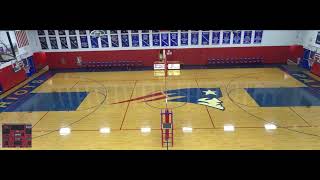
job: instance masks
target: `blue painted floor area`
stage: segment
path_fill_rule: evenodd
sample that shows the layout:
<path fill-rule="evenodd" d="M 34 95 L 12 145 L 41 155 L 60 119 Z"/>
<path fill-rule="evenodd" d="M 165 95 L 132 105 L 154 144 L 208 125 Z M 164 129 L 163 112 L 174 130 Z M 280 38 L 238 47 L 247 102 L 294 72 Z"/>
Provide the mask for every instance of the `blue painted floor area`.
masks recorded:
<path fill-rule="evenodd" d="M 222 94 L 220 88 L 186 88 L 182 89 L 177 89 L 165 91 L 165 92 L 168 96 L 169 97 L 178 97 L 174 99 L 170 99 L 169 101 L 174 102 L 184 102 L 193 103 L 197 104 L 199 99 L 204 98 L 212 99 L 215 98 L 221 98 L 222 96 Z"/>
<path fill-rule="evenodd" d="M 308 87 L 296 87 L 298 88 L 293 87 L 287 88 L 245 88 L 245 89 L 249 95 L 253 98 L 260 107 L 280 107 L 301 106 L 320 106 L 320 94 L 314 91 Z"/>
<path fill-rule="evenodd" d="M 75 111 L 86 97 L 88 94 L 88 92 L 54 92 L 52 93 L 32 93 L 23 99 L 19 100 L 20 101 L 14 104 L 13 104 L 4 110 L 6 112 L 22 112 L 43 111 Z"/>

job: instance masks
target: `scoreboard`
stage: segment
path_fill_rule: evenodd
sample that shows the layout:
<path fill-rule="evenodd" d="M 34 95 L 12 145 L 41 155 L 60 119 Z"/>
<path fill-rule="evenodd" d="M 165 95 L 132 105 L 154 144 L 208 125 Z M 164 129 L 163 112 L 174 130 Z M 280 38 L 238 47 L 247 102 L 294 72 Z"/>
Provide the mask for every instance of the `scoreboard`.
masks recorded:
<path fill-rule="evenodd" d="M 31 147 L 32 145 L 32 125 L 30 124 L 3 124 L 2 127 L 2 146 L 3 148 L 7 148 L 22 147 L 20 148 L 27 147 Z"/>

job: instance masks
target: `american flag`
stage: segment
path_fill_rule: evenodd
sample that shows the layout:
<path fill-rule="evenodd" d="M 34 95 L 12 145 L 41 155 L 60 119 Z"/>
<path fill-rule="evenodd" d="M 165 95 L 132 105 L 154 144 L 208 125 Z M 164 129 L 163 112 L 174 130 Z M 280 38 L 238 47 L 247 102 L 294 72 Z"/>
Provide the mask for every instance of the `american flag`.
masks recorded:
<path fill-rule="evenodd" d="M 21 48 L 26 46 L 29 45 L 29 44 L 26 32 L 24 31 L 15 31 L 16 41 L 17 39 L 18 48 Z"/>

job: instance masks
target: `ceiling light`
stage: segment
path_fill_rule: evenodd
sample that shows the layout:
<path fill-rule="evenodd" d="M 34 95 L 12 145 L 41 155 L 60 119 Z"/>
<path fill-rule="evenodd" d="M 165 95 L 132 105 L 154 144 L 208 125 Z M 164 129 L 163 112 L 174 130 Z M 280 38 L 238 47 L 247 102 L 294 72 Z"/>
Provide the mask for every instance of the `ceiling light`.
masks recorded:
<path fill-rule="evenodd" d="M 224 125 L 224 131 L 234 131 L 234 126 L 232 125 Z"/>
<path fill-rule="evenodd" d="M 141 128 L 141 132 L 144 133 L 146 133 L 151 132 L 151 128 L 147 127 L 143 128 Z"/>
<path fill-rule="evenodd" d="M 269 123 L 267 124 L 264 125 L 264 126 L 266 130 L 273 130 L 277 129 L 277 126 L 273 124 Z"/>
<path fill-rule="evenodd" d="M 184 127 L 182 128 L 183 132 L 192 132 L 192 128 L 190 127 Z"/>
<path fill-rule="evenodd" d="M 110 133 L 110 128 L 100 128 L 100 133 L 105 134 Z"/>
<path fill-rule="evenodd" d="M 69 128 L 61 128 L 59 131 L 60 135 L 64 135 L 63 136 L 67 135 L 71 133 L 71 129 Z"/>

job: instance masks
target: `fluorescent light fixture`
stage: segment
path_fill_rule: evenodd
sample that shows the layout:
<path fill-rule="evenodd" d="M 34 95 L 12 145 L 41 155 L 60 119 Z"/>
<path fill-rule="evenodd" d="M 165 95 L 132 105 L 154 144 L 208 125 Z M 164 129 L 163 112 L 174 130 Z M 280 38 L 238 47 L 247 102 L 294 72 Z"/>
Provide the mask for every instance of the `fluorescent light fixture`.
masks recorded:
<path fill-rule="evenodd" d="M 182 128 L 183 132 L 192 132 L 192 128 L 190 127 L 184 127 Z"/>
<path fill-rule="evenodd" d="M 105 134 L 110 133 L 110 128 L 100 128 L 100 133 Z"/>
<path fill-rule="evenodd" d="M 232 125 L 224 125 L 224 131 L 234 131 L 234 126 Z"/>
<path fill-rule="evenodd" d="M 264 125 L 265 129 L 268 130 L 273 130 L 277 129 L 277 126 L 273 124 L 269 123 L 268 123 Z"/>
<path fill-rule="evenodd" d="M 64 136 L 70 134 L 71 133 L 71 129 L 69 128 L 61 128 L 59 132 L 61 136 L 62 135 Z"/>
<path fill-rule="evenodd" d="M 147 127 L 143 128 L 141 128 L 141 132 L 144 133 L 146 133 L 151 132 L 151 128 Z"/>

